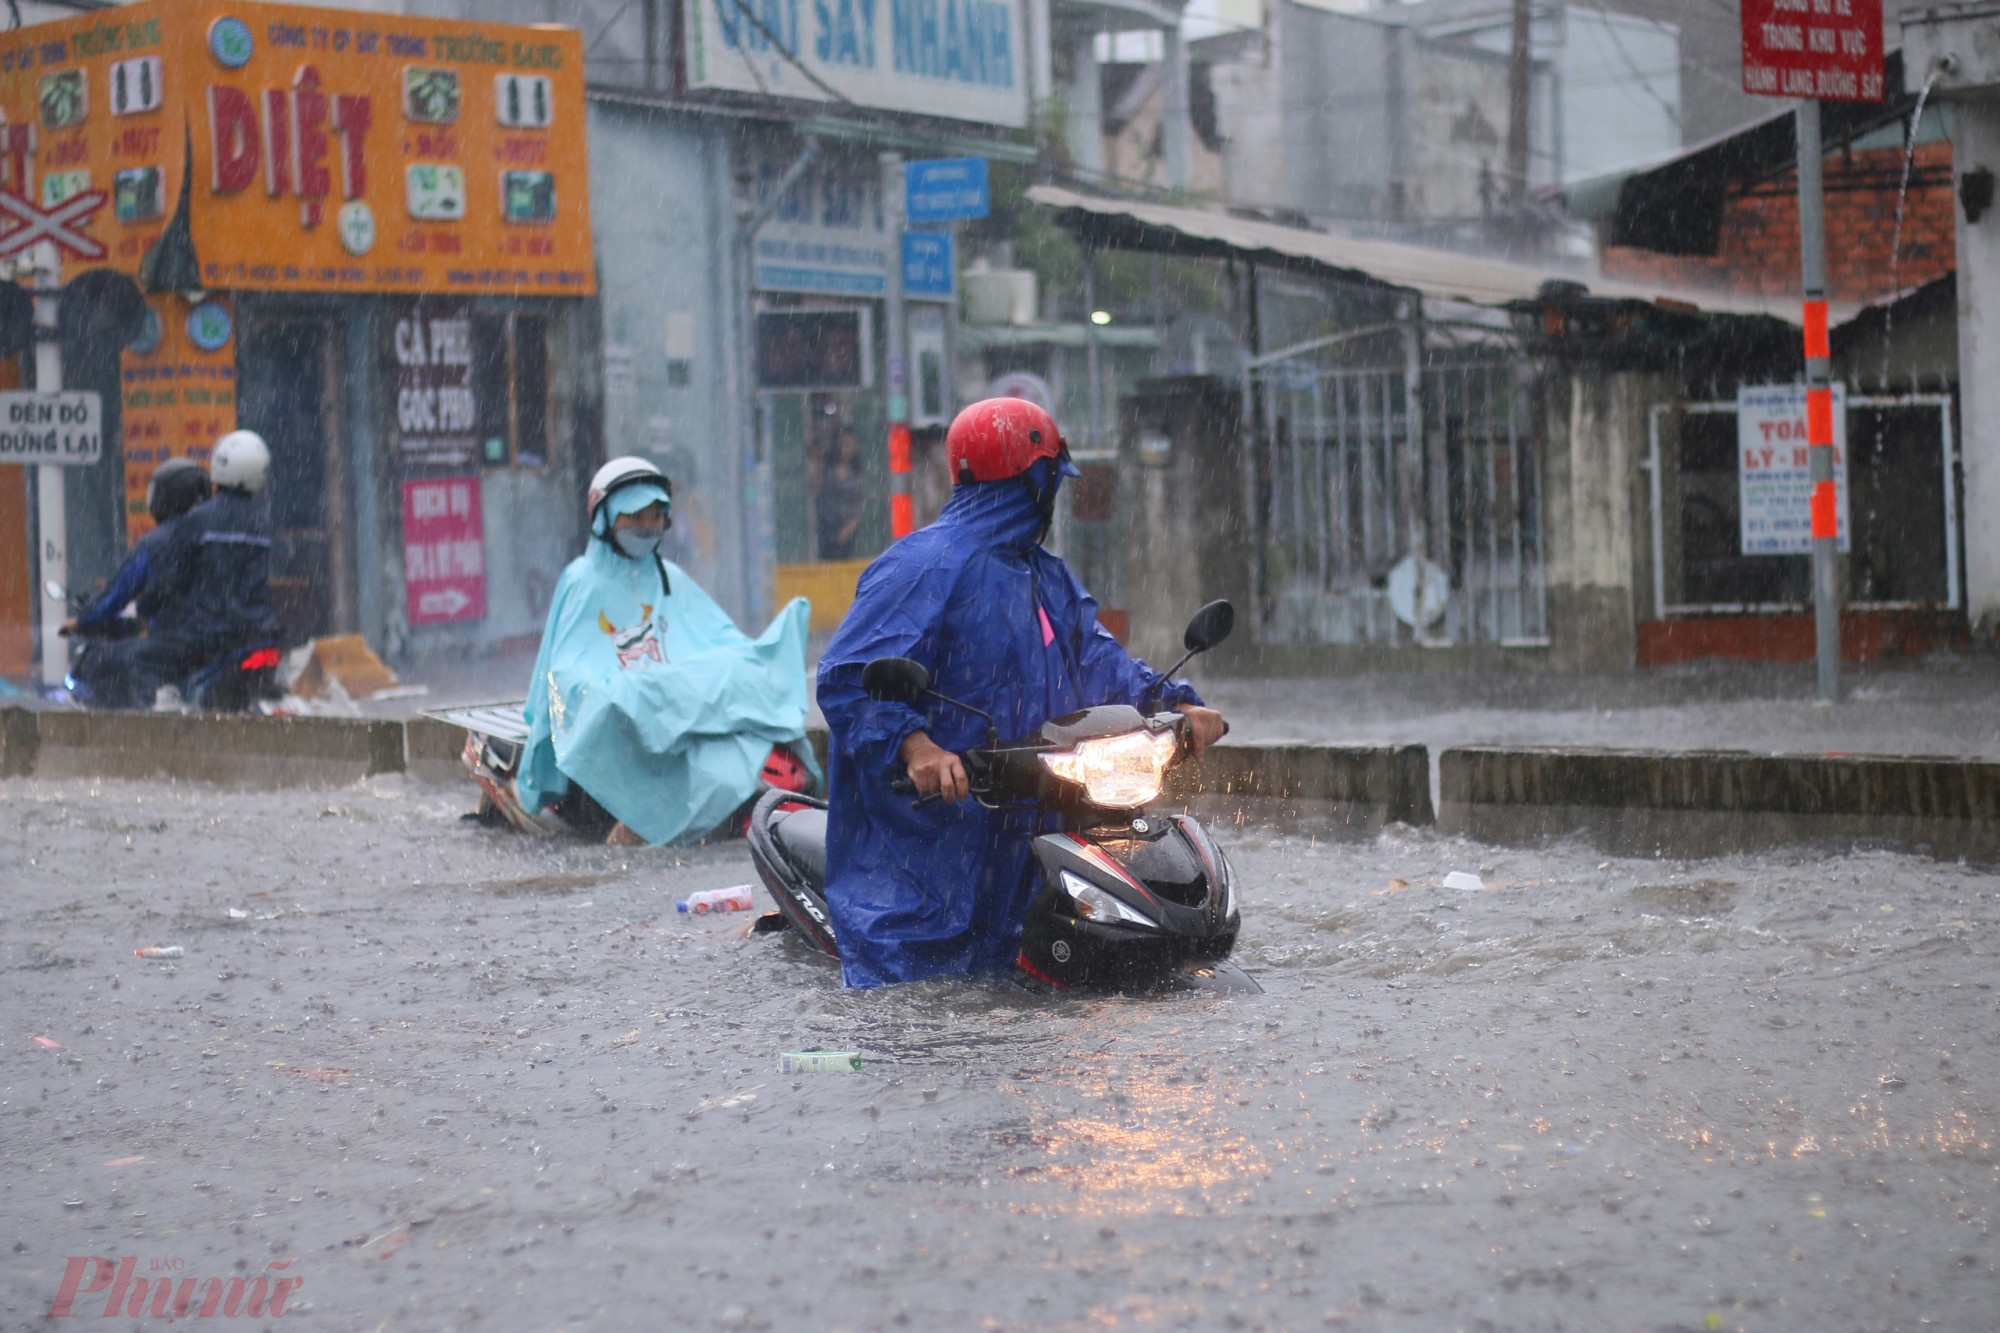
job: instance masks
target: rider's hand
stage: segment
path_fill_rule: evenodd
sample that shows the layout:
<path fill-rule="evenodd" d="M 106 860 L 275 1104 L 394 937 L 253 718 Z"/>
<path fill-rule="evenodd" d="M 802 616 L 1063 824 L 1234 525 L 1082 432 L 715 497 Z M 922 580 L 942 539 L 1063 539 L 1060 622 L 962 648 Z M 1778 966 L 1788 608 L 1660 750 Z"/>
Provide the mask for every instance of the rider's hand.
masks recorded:
<path fill-rule="evenodd" d="M 922 795 L 939 795 L 945 800 L 955 802 L 963 800 L 969 794 L 969 784 L 966 773 L 959 757 L 933 743 L 926 733 L 920 730 L 912 733 L 903 743 L 900 754 L 911 780 Z"/>
<path fill-rule="evenodd" d="M 1175 709 L 1189 719 L 1189 735 L 1195 757 L 1200 760 L 1208 746 L 1222 738 L 1225 727 L 1223 718 L 1219 711 L 1198 705 L 1184 704 Z"/>
<path fill-rule="evenodd" d="M 66 637 L 73 635 L 76 631 L 78 627 L 78 621 L 75 619 L 70 619 L 63 622 L 58 631 L 59 635 Z"/>

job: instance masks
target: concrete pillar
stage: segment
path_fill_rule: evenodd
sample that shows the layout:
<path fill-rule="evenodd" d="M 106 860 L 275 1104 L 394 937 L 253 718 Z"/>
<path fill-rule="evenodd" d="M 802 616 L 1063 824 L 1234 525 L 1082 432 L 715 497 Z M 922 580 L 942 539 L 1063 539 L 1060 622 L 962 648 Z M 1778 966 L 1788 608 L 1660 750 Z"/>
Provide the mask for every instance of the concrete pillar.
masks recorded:
<path fill-rule="evenodd" d="M 1028 70 L 1029 80 L 1028 89 L 1031 105 L 1039 108 L 1053 93 L 1051 10 L 1050 0 L 1028 0 L 1027 15 L 1029 54 Z"/>
<path fill-rule="evenodd" d="M 1543 380 L 1539 412 L 1543 446 L 1542 498 L 1550 664 L 1566 670 L 1620 670 L 1636 664 L 1640 550 L 1645 534 L 1638 521 L 1647 500 L 1638 461 L 1645 456 L 1650 405 L 1673 397 L 1672 380 L 1654 373 L 1609 371 L 1586 363 Z"/>
<path fill-rule="evenodd" d="M 1168 186 L 1185 191 L 1191 184 L 1191 146 L 1192 130 L 1190 114 L 1189 74 L 1186 44 L 1179 29 L 1176 25 L 1162 30 L 1162 54 L 1165 79 L 1163 106 L 1163 149 Z"/>
<path fill-rule="evenodd" d="M 1078 169 L 1084 172 L 1101 174 L 1105 168 L 1101 82 L 1096 53 L 1096 34 L 1087 34 L 1077 39 L 1073 51 L 1073 80 L 1069 90 L 1067 140 L 1072 159 Z"/>
<path fill-rule="evenodd" d="M 1966 606 L 1969 619 L 1985 638 L 2000 628 L 2000 217 L 1990 210 L 1976 223 L 1968 222 L 1961 204 L 1955 218 L 1958 297 L 1958 340 Z M 1986 99 L 1954 100 L 1953 169 L 1960 174 L 1983 167 L 2000 173 L 2000 104 Z"/>

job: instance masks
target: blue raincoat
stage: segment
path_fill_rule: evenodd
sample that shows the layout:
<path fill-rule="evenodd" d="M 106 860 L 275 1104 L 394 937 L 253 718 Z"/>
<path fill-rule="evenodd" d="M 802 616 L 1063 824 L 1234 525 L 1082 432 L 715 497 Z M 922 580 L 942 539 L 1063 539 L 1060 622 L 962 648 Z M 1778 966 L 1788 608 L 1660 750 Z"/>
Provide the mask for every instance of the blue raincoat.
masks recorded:
<path fill-rule="evenodd" d="M 1042 521 L 1029 487 L 1011 480 L 958 486 L 937 522 L 896 543 L 863 572 L 854 603 L 820 661 L 817 698 L 831 730 L 827 894 L 848 986 L 867 987 L 1008 967 L 1015 959 L 1034 882 L 1030 840 L 1052 822 L 1038 812 L 994 812 L 972 801 L 917 805 L 888 786 L 904 773 L 899 747 L 917 729 L 954 754 L 986 743 L 984 723 L 972 715 L 930 699 L 913 706 L 870 701 L 859 682 L 866 662 L 884 656 L 909 656 L 930 670 L 935 690 L 991 712 L 1003 743 L 1031 735 L 1049 718 L 1087 705 L 1136 705 L 1162 678 L 1096 624 L 1096 604 L 1064 562 L 1035 544 Z M 1201 701 L 1184 681 L 1160 689 L 1160 707 Z"/>
<path fill-rule="evenodd" d="M 773 745 L 786 744 L 810 767 L 812 752 L 803 742 L 807 703 L 804 657 L 809 604 L 794 599 L 753 642 L 685 572 L 671 562 L 631 559 L 594 537 L 587 551 L 564 570 L 551 605 L 524 713 L 532 735 L 516 781 L 524 808 L 536 812 L 578 783 L 607 811 L 652 845 L 709 832 L 758 790 L 760 771 Z"/>

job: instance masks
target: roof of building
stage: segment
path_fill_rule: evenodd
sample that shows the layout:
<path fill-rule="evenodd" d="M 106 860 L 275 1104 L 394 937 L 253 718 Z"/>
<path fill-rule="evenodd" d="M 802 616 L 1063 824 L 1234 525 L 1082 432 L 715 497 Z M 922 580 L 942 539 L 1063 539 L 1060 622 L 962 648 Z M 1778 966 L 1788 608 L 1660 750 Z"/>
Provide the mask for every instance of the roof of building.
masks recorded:
<path fill-rule="evenodd" d="M 1081 239 L 1103 247 L 1207 257 L 1239 257 L 1336 279 L 1409 289 L 1428 297 L 1497 307 L 1543 295 L 1547 283 L 1580 284 L 1594 297 L 1660 304 L 1712 314 L 1772 318 L 1795 324 L 1801 321 L 1797 297 L 1742 291 L 1696 291 L 1606 278 L 1588 273 L 1284 225 L 1214 210 L 1087 195 L 1057 186 L 1037 185 L 1028 191 L 1030 201 L 1057 211 L 1059 223 Z M 1853 315 L 1852 306 L 1831 311 L 1837 321 Z"/>
<path fill-rule="evenodd" d="M 1554 191 L 1571 217 L 1600 224 L 1603 244 L 1634 247 L 1670 255 L 1713 255 L 1719 246 L 1724 207 L 1730 186 L 1773 178 L 1795 169 L 1797 156 L 1795 119 L 1789 102 L 1750 123 L 1666 155 L 1565 184 Z M 1822 102 L 1822 142 L 1827 152 L 1909 114 L 1915 99 L 1903 89 L 1901 52 L 1888 52 L 1886 101 L 1878 104 Z"/>

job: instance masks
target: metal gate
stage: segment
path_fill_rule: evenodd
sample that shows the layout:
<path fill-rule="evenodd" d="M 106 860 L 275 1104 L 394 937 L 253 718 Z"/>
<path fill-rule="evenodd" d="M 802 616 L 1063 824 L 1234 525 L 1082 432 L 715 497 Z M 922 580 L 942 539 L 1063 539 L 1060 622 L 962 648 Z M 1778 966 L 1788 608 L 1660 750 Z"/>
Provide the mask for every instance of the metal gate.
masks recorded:
<path fill-rule="evenodd" d="M 1530 428 L 1528 364 L 1510 351 L 1485 348 L 1423 366 L 1329 367 L 1286 353 L 1252 362 L 1246 375 L 1246 501 L 1255 525 L 1260 641 L 1298 644 L 1539 644 L 1547 641 L 1539 463 Z M 1414 625 L 1399 616 L 1391 601 L 1416 610 Z"/>

